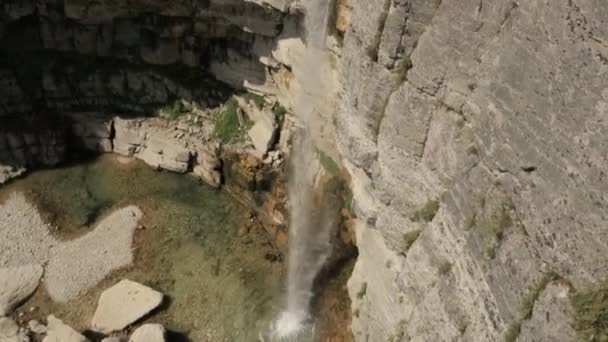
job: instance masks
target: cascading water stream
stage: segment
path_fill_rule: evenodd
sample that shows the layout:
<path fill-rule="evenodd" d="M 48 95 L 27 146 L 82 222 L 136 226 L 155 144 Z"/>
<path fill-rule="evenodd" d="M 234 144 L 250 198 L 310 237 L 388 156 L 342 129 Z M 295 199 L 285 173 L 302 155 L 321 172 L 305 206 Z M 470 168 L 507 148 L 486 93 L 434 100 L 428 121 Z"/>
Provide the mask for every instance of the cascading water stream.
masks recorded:
<path fill-rule="evenodd" d="M 323 195 L 318 189 L 319 172 L 320 168 L 315 153 L 315 149 L 310 127 L 310 121 L 324 95 L 322 89 L 321 65 L 327 62 L 326 40 L 332 0 L 309 0 L 306 9 L 305 23 L 306 27 L 306 51 L 301 64 L 302 73 L 298 76 L 304 90 L 303 95 L 297 101 L 295 108 L 300 127 L 296 133 L 292 149 L 291 170 L 288 187 L 289 195 L 290 225 L 286 308 L 274 324 L 272 333 L 273 339 L 281 341 L 296 341 L 302 336 L 312 336 L 312 320 L 309 313 L 315 279 L 331 253 L 331 233 L 336 225 L 335 216 L 330 208 L 324 204 Z"/>

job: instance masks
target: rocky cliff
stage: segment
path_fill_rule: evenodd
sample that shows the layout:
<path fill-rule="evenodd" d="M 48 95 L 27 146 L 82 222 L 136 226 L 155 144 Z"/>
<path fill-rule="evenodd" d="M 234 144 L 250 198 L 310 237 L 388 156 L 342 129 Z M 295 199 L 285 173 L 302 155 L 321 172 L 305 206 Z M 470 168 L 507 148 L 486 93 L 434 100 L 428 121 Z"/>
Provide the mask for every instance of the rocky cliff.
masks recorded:
<path fill-rule="evenodd" d="M 608 165 L 608 62 L 608 3 L 595 0 L 533 1 L 440 0 L 434 1 L 349 0 L 349 27 L 345 34 L 339 67 L 342 89 L 336 118 L 339 149 L 351 172 L 359 223 L 357 242 L 360 254 L 349 287 L 353 304 L 353 331 L 357 341 L 514 341 L 546 341 L 601 340 L 607 333 L 601 328 L 606 305 L 598 299 L 606 288 L 607 265 Z M 595 297 L 595 306 L 584 300 Z"/>
<path fill-rule="evenodd" d="M 359 256 L 349 284 L 353 317 L 352 330 L 356 341 L 548 341 L 601 340 L 607 336 L 605 320 L 608 266 L 608 176 L 608 4 L 601 0 L 514 1 L 464 0 L 337 0 L 329 43 L 332 58 L 324 86 L 338 88 L 337 96 L 330 90 L 318 123 L 323 149 L 343 164 L 351 179 Z M 228 95 L 243 88 L 273 97 L 297 111 L 297 99 L 306 92 L 301 62 L 304 47 L 299 6 L 307 1 L 256 0 L 138 1 L 30 0 L 2 2 L 1 15 L 0 115 L 100 109 L 153 114 L 160 107 L 178 98 L 203 108 L 223 102 Z"/>

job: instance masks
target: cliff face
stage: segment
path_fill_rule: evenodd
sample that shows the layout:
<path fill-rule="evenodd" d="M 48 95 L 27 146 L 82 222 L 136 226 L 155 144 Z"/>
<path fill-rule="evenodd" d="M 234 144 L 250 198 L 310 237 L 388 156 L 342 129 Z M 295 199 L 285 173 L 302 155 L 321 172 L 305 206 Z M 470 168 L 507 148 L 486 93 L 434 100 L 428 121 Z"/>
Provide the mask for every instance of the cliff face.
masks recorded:
<path fill-rule="evenodd" d="M 572 304 L 573 296 L 598 287 L 606 276 L 608 181 L 606 177 L 608 137 L 608 4 L 598 0 L 544 1 L 485 1 L 481 0 L 393 1 L 349 0 L 349 28 L 345 34 L 340 63 L 342 89 L 337 117 L 338 144 L 352 175 L 356 211 L 360 218 L 357 243 L 360 255 L 349 285 L 354 311 L 353 331 L 357 341 L 449 341 L 492 341 L 502 339 L 528 341 L 576 340 L 574 328 L 582 329 L 581 316 L 594 314 Z"/>

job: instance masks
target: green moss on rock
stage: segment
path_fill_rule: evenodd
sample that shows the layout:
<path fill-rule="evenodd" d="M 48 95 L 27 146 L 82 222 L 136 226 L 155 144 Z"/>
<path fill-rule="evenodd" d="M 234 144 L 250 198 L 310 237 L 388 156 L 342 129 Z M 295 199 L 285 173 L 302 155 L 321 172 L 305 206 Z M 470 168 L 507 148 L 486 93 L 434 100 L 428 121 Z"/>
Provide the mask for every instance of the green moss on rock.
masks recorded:
<path fill-rule="evenodd" d="M 435 216 L 438 211 L 440 206 L 438 200 L 431 200 L 425 204 L 425 206 L 417 210 L 414 214 L 412 218 L 413 222 L 431 222 Z"/>
<path fill-rule="evenodd" d="M 421 232 L 420 230 L 414 230 L 403 234 L 402 242 L 402 246 L 401 250 L 403 255 L 407 254 L 407 253 L 413 244 L 418 238 L 420 236 Z"/>
<path fill-rule="evenodd" d="M 239 108 L 238 101 L 232 96 L 224 105 L 222 109 L 217 115 L 215 124 L 214 133 L 215 137 L 223 143 L 226 144 L 235 143 L 241 141 L 244 137 L 246 130 L 251 127 L 251 122 L 247 119 L 243 117 L 244 122 L 240 123 L 238 110 Z"/>
<path fill-rule="evenodd" d="M 581 341 L 608 341 L 608 281 L 604 281 L 599 287 L 578 293 L 572 297 L 572 303 L 576 311 L 574 328 L 578 333 Z"/>

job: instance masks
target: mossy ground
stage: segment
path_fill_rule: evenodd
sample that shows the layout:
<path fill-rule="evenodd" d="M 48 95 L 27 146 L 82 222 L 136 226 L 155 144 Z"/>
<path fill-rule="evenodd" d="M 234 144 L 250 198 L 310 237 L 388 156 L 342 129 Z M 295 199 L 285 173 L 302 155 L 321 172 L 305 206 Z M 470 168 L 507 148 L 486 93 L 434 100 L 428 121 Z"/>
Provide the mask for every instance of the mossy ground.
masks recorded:
<path fill-rule="evenodd" d="M 214 131 L 215 137 L 220 141 L 225 144 L 235 143 L 240 141 L 246 136 L 246 131 L 250 128 L 252 124 L 244 114 L 243 117 L 243 122 L 240 122 L 238 112 L 239 106 L 237 100 L 234 98 L 230 98 L 224 105 L 221 111 L 217 114 Z"/>

